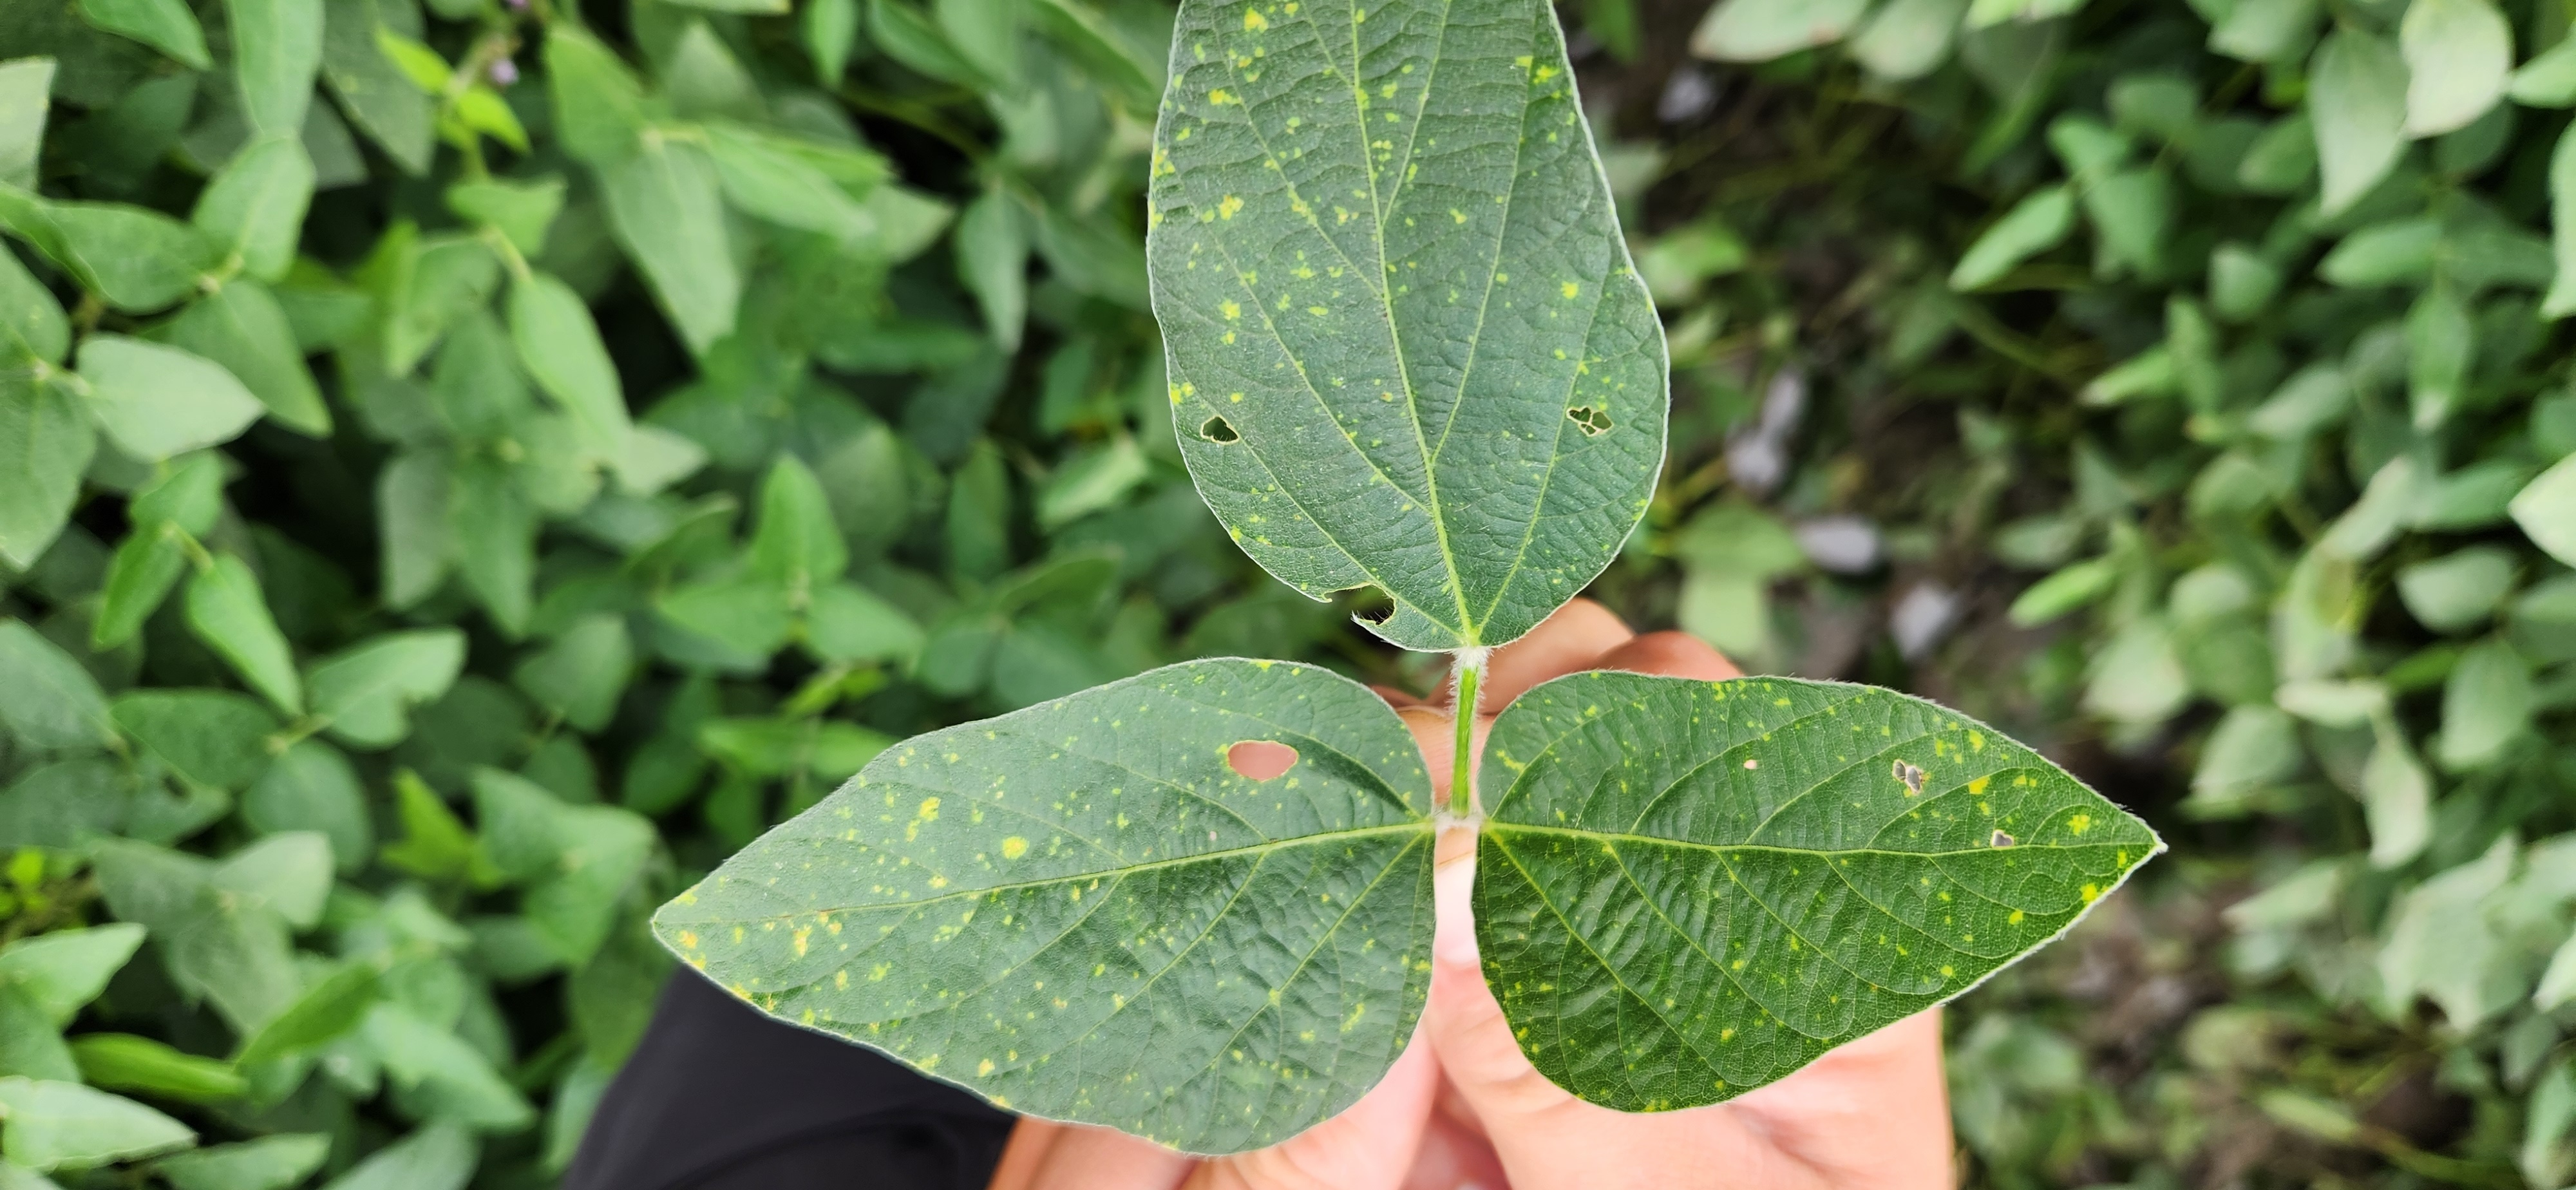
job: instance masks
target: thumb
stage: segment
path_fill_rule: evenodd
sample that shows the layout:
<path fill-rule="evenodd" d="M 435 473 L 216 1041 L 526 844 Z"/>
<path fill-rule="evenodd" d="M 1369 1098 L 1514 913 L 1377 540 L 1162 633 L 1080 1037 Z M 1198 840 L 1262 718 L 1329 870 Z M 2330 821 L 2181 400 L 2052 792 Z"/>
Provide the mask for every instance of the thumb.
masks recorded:
<path fill-rule="evenodd" d="M 1443 835 L 1435 876 L 1436 922 L 1433 982 L 1423 1024 L 1444 1071 L 1499 1145 L 1510 1131 L 1575 1100 L 1536 1071 L 1520 1048 L 1483 974 L 1470 904 L 1477 862 L 1475 835 L 1461 829 Z"/>
<path fill-rule="evenodd" d="M 1722 1106 L 1663 1113 L 1629 1114 L 1579 1100 L 1541 1075 L 1523 1052 L 1484 976 L 1472 920 L 1471 895 L 1478 858 L 1472 833 L 1457 831 L 1443 838 L 1435 880 L 1437 916 L 1433 980 L 1422 1028 L 1451 1084 L 1481 1125 L 1515 1190 L 1642 1188 L 1704 1183 L 1714 1170 L 1731 1170 L 1744 1185 L 1807 1188 L 1818 1184 L 1787 1161 L 1741 1117 Z"/>

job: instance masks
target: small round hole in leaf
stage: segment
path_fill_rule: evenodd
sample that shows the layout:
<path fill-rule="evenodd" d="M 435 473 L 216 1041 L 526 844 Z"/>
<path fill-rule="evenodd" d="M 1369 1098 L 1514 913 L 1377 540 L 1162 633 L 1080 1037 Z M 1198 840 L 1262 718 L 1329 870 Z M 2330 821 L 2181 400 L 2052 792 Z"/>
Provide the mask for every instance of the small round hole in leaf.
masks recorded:
<path fill-rule="evenodd" d="M 1228 767 L 1238 775 L 1255 782 L 1266 782 L 1284 774 L 1297 762 L 1299 755 L 1293 747 L 1273 741 L 1246 740 L 1231 745 L 1226 754 Z"/>
<path fill-rule="evenodd" d="M 1199 429 L 1199 435 L 1206 440 L 1219 444 L 1230 444 L 1240 440 L 1240 435 L 1223 416 L 1211 416 Z"/>

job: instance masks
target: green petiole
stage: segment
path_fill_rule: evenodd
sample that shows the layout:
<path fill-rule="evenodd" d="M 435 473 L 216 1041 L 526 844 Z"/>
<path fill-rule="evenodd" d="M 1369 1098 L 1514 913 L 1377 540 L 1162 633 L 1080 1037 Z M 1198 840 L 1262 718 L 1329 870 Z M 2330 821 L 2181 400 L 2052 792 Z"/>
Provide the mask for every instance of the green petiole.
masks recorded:
<path fill-rule="evenodd" d="M 1453 701 L 1455 728 L 1450 812 L 1454 817 L 1465 818 L 1471 813 L 1473 724 L 1478 705 L 1478 685 L 1488 654 L 1484 649 L 1471 649 L 1459 654 L 1456 696 Z"/>

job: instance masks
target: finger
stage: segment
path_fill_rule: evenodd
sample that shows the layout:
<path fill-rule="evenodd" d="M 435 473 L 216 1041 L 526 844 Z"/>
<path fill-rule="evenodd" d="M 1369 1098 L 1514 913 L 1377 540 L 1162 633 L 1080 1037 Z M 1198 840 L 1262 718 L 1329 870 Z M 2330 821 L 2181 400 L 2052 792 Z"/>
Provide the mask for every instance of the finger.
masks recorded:
<path fill-rule="evenodd" d="M 1056 1137 L 1046 1149 L 1029 1184 L 1031 1190 L 1169 1190 L 1180 1185 L 1190 1172 L 1194 1161 L 1183 1154 L 1110 1129 L 1077 1125 L 1059 1125 Z"/>
<path fill-rule="evenodd" d="M 1437 924 L 1433 981 L 1423 1027 L 1458 1098 L 1479 1121 L 1511 1186 L 1530 1190 L 1615 1185 L 1656 1186 L 1702 1184 L 1717 1170 L 1729 1171 L 1740 1184 L 1806 1190 L 1820 1186 L 1811 1173 L 1796 1168 L 1725 1107 L 1635 1115 L 1581 1102 L 1543 1077 L 1524 1055 L 1481 972 L 1469 907 L 1477 858 L 1471 854 L 1440 864 L 1435 872 Z"/>
<path fill-rule="evenodd" d="M 1742 677 L 1742 670 L 1705 642 L 1682 631 L 1663 631 L 1637 636 L 1601 654 L 1594 664 L 1594 668 L 1713 681 Z"/>
<path fill-rule="evenodd" d="M 1424 702 L 1420 697 L 1396 687 L 1380 684 L 1370 684 L 1369 689 L 1378 695 L 1392 707 L 1397 708 L 1420 705 Z"/>
<path fill-rule="evenodd" d="M 1731 1106 L 1785 1154 L 1820 1172 L 1833 1184 L 1870 1186 L 1892 1190 L 1947 1190 L 1953 1145 L 1942 1068 L 1940 1010 L 1935 1007 L 1839 1047 L 1782 1080 L 1741 1097 Z"/>
<path fill-rule="evenodd" d="M 987 1190 L 1032 1190 L 1033 1182 L 1064 1126 L 1056 1122 L 1025 1116 L 1017 1120 Z"/>
<path fill-rule="evenodd" d="M 1479 700 L 1486 713 L 1494 713 L 1531 687 L 1565 674 L 1592 667 L 1597 657 L 1629 640 L 1635 633 L 1615 614 L 1591 599 L 1579 598 L 1562 607 L 1521 639 L 1495 650 L 1488 663 Z"/>
<path fill-rule="evenodd" d="M 1347 1110 L 1279 1145 L 1209 1161 L 1198 1168 L 1187 1181 L 1188 1190 L 1397 1190 L 1414 1164 L 1437 1090 L 1439 1071 L 1429 1046 L 1417 1032 L 1382 1080 Z"/>
<path fill-rule="evenodd" d="M 1422 1143 L 1401 1190 L 1506 1190 L 1509 1183 L 1479 1121 L 1444 1077 Z"/>

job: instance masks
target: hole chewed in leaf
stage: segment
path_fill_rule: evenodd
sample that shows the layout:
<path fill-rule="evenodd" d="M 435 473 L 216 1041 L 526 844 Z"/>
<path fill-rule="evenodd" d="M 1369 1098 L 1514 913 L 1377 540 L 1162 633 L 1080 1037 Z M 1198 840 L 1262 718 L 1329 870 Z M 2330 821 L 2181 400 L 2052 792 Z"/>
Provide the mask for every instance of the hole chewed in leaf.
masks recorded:
<path fill-rule="evenodd" d="M 1612 428 L 1612 422 L 1604 411 L 1591 406 L 1578 406 L 1567 409 L 1567 415 L 1586 436 L 1596 436 Z"/>
<path fill-rule="evenodd" d="M 1212 416 L 1199 427 L 1199 435 L 1205 440 L 1222 445 L 1235 443 L 1240 440 L 1240 435 L 1223 416 Z"/>
<path fill-rule="evenodd" d="M 1238 775 L 1255 782 L 1268 782 L 1286 773 L 1299 759 L 1299 753 L 1291 746 L 1273 741 L 1245 740 L 1229 746 L 1226 755 L 1228 767 Z"/>
<path fill-rule="evenodd" d="M 1907 797 L 1919 796 L 1922 791 L 1925 778 L 1924 770 L 1901 760 L 1893 763 L 1892 775 L 1907 787 Z"/>
<path fill-rule="evenodd" d="M 1990 845 L 1999 848 L 2008 848 L 2016 845 L 2015 837 L 2000 829 L 1994 829 L 1990 838 Z"/>

